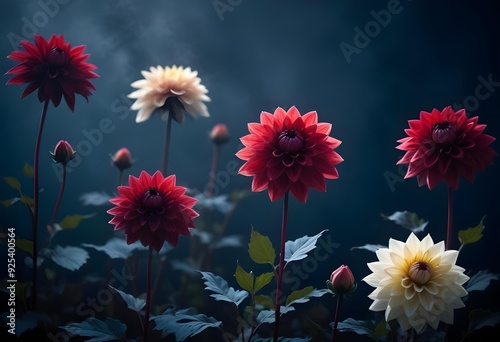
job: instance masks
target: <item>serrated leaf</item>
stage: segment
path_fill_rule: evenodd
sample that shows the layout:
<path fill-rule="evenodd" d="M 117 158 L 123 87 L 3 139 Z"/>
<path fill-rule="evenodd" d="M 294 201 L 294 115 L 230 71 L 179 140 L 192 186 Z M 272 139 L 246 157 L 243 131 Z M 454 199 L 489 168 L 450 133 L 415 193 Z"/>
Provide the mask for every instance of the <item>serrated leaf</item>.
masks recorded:
<path fill-rule="evenodd" d="M 480 270 L 480 271 L 470 278 L 466 284 L 465 288 L 467 292 L 478 291 L 482 291 L 486 289 L 491 281 L 493 280 L 497 280 L 500 278 L 500 274 L 496 274 L 490 273 L 486 270 Z"/>
<path fill-rule="evenodd" d="M 500 322 L 500 312 L 492 312 L 488 310 L 479 309 L 475 309 L 470 312 L 469 317 L 470 321 L 469 323 L 468 334 L 483 327 L 487 326 L 496 327 Z"/>
<path fill-rule="evenodd" d="M 362 249 L 367 250 L 372 252 L 376 252 L 378 249 L 382 248 L 386 248 L 388 247 L 380 244 L 366 244 L 362 246 L 352 247 L 351 246 L 351 250 L 358 249 Z"/>
<path fill-rule="evenodd" d="M 174 314 L 166 313 L 152 318 L 156 324 L 153 330 L 158 330 L 162 332 L 162 338 L 164 338 L 171 334 L 175 334 L 175 340 L 180 342 L 192 336 L 197 335 L 208 328 L 218 328 L 222 326 L 222 322 L 218 321 L 214 318 L 201 314 L 196 314 L 190 315 L 182 313 L 178 312 Z"/>
<path fill-rule="evenodd" d="M 88 252 L 82 248 L 69 246 L 63 247 L 58 245 L 53 249 L 47 251 L 53 261 L 62 267 L 72 271 L 78 270 L 83 264 L 85 264 L 89 256 Z"/>
<path fill-rule="evenodd" d="M 14 197 L 14 198 L 3 200 L 1 202 L 4 206 L 5 208 L 9 207 L 20 200 L 20 198 L 18 197 Z"/>
<path fill-rule="evenodd" d="M 275 305 L 274 304 L 274 300 L 270 297 L 266 295 L 256 295 L 254 298 L 255 303 L 262 306 L 266 309 L 273 309 Z"/>
<path fill-rule="evenodd" d="M 147 250 L 147 248 L 145 247 L 138 241 L 129 245 L 127 243 L 124 238 L 113 238 L 108 240 L 105 245 L 99 246 L 91 244 L 83 243 L 80 245 L 84 247 L 89 247 L 99 251 L 105 252 L 111 259 L 126 259 L 131 256 L 132 252 L 136 250 Z"/>
<path fill-rule="evenodd" d="M 246 272 L 238 263 L 235 273 L 235 277 L 238 284 L 241 288 L 249 292 L 250 293 L 254 293 L 254 286 L 255 276 L 251 273 Z"/>
<path fill-rule="evenodd" d="M 23 172 L 26 176 L 31 177 L 35 176 L 34 175 L 34 170 L 32 166 L 30 164 L 26 163 L 23 168 Z"/>
<path fill-rule="evenodd" d="M 275 321 L 275 310 L 263 310 L 256 316 L 256 321 L 260 323 L 274 323 Z M 292 306 L 280 306 L 280 316 L 286 313 L 293 311 L 296 309 Z"/>
<path fill-rule="evenodd" d="M 204 284 L 207 285 L 205 289 L 214 292 L 214 294 L 209 295 L 219 301 L 225 301 L 233 303 L 237 306 L 249 295 L 247 291 L 234 290 L 234 288 L 230 287 L 224 279 L 209 272 L 204 272 L 200 271 L 204 280 Z"/>
<path fill-rule="evenodd" d="M 28 196 L 24 195 L 23 194 L 20 200 L 22 203 L 31 207 L 35 206 L 34 205 L 34 199 Z"/>
<path fill-rule="evenodd" d="M 338 331 L 343 332 L 353 332 L 359 335 L 365 335 L 369 336 L 374 340 L 379 340 L 373 332 L 376 324 L 372 321 L 361 321 L 355 320 L 351 318 L 348 318 L 343 321 L 338 323 Z M 333 327 L 333 323 L 329 324 Z"/>
<path fill-rule="evenodd" d="M 307 257 L 307 253 L 316 248 L 317 241 L 326 230 L 324 230 L 314 236 L 310 237 L 306 235 L 293 241 L 287 241 L 285 244 L 285 255 L 284 259 L 287 263 L 293 261 L 301 260 Z"/>
<path fill-rule="evenodd" d="M 470 244 L 479 241 L 482 237 L 483 236 L 482 232 L 485 228 L 483 224 L 484 216 L 481 220 L 479 224 L 477 226 L 469 228 L 465 230 L 462 230 L 458 232 L 458 237 L 461 243 L 461 244 L 465 245 L 466 244 Z"/>
<path fill-rule="evenodd" d="M 412 212 L 404 211 L 395 211 L 392 215 L 388 216 L 384 214 L 380 214 L 383 219 L 390 220 L 403 227 L 415 233 L 423 232 L 427 225 L 428 225 L 428 221 L 426 221 L 418 217 L 416 213 Z"/>
<path fill-rule="evenodd" d="M 16 247 L 22 250 L 27 252 L 31 255 L 33 255 L 33 241 L 24 239 L 16 239 Z"/>
<path fill-rule="evenodd" d="M 252 227 L 250 241 L 248 245 L 249 247 L 249 254 L 253 261 L 259 264 L 269 264 L 274 267 L 274 263 L 276 256 L 275 251 L 269 238 L 259 233 Z"/>
<path fill-rule="evenodd" d="M 286 302 L 286 306 L 289 307 L 293 304 L 296 304 L 308 302 L 311 298 L 316 297 L 320 297 L 327 293 L 331 293 L 326 289 L 315 289 L 311 286 L 309 286 L 301 290 L 293 291 L 287 298 Z"/>
<path fill-rule="evenodd" d="M 93 337 L 85 341 L 90 342 L 119 341 L 126 341 L 125 332 L 126 334 L 126 325 L 117 320 L 107 317 L 104 322 L 96 318 L 91 317 L 80 323 L 73 323 L 59 327 L 73 334 L 85 337 Z"/>
<path fill-rule="evenodd" d="M 63 218 L 63 219 L 59 224 L 62 229 L 72 229 L 78 227 L 78 226 L 82 220 L 90 218 L 94 216 L 95 216 L 95 212 L 94 214 L 84 215 L 78 215 L 80 214 L 73 215 L 69 215 Z"/>
<path fill-rule="evenodd" d="M 267 272 L 269 273 L 264 273 L 260 275 L 256 278 L 255 283 L 254 293 L 256 293 L 266 285 L 270 283 L 274 276 L 274 273 L 272 272 Z"/>
<path fill-rule="evenodd" d="M 17 178 L 13 177 L 4 177 L 5 182 L 11 187 L 19 191 L 20 191 L 21 187 L 21 185 Z"/>
<path fill-rule="evenodd" d="M 135 297 L 122 291 L 115 288 L 110 285 L 108 285 L 112 290 L 116 292 L 120 295 L 127 305 L 127 307 L 137 312 L 139 312 L 145 307 L 146 303 L 147 302 L 143 299 Z"/>

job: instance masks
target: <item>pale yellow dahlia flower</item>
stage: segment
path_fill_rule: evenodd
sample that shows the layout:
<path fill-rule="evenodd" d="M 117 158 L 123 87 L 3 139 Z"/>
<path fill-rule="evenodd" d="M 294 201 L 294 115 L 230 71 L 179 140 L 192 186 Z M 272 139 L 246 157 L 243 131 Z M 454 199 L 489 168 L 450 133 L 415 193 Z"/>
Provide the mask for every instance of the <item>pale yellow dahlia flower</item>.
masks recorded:
<path fill-rule="evenodd" d="M 458 255 L 458 251 L 452 250 L 445 251 L 444 241 L 435 244 L 429 234 L 420 241 L 412 232 L 406 242 L 389 239 L 389 248 L 379 248 L 376 253 L 379 261 L 367 264 L 373 273 L 365 277 L 363 281 L 376 288 L 368 297 L 374 301 L 370 307 L 372 311 L 385 311 L 386 322 L 396 318 L 403 332 L 413 327 L 418 333 L 422 332 L 427 323 L 435 330 L 440 321 L 449 324 L 453 323 L 454 309 L 465 306 L 461 299 L 468 292 L 461 286 L 470 278 L 463 274 L 464 269 L 455 265 Z"/>
<path fill-rule="evenodd" d="M 179 122 L 184 122 L 185 111 L 194 117 L 202 116 L 207 118 L 209 115 L 207 108 L 203 101 L 210 102 L 210 98 L 206 95 L 208 91 L 204 85 L 202 85 L 197 71 L 192 71 L 190 67 L 184 68 L 180 65 L 179 67 L 175 66 L 164 68 L 160 66 L 150 68 L 150 71 L 143 70 L 141 73 L 145 78 L 134 82 L 130 86 L 138 89 L 127 96 L 136 100 L 131 107 L 132 110 L 139 110 L 136 119 L 137 123 L 142 122 L 150 118 L 156 109 L 162 109 L 162 113 L 168 113 L 174 119 Z"/>

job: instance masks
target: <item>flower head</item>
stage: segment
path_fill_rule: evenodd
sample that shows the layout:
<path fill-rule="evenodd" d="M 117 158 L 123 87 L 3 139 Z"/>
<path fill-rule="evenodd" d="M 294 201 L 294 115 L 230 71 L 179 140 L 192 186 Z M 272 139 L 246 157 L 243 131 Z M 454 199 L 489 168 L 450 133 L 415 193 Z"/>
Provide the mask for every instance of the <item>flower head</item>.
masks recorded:
<path fill-rule="evenodd" d="M 158 171 L 152 176 L 143 170 L 138 178 L 129 175 L 129 186 L 118 186 L 119 195 L 109 201 L 116 206 L 106 212 L 115 216 L 108 222 L 115 225 L 115 230 L 124 229 L 127 243 L 131 244 L 138 240 L 145 246 L 150 246 L 158 252 L 161 248 L 165 240 L 175 247 L 178 243 L 179 235 L 190 236 L 189 228 L 195 228 L 192 220 L 199 215 L 192 209 L 197 200 L 184 194 L 187 188 L 176 186 L 176 175 L 165 177 Z"/>
<path fill-rule="evenodd" d="M 406 242 L 389 239 L 389 248 L 378 249 L 376 253 L 379 261 L 367 264 L 373 273 L 365 277 L 363 281 L 376 288 L 368 297 L 374 300 L 369 309 L 375 311 L 385 311 L 386 322 L 396 318 L 403 331 L 413 328 L 420 333 L 428 323 L 435 330 L 441 320 L 449 325 L 453 323 L 453 309 L 464 307 L 461 297 L 465 296 L 468 292 L 461 286 L 470 278 L 463 274 L 464 269 L 455 264 L 459 251 L 451 250 L 445 250 L 444 242 L 434 243 L 429 234 L 420 241 L 412 232 Z"/>
<path fill-rule="evenodd" d="M 14 51 L 7 57 L 20 63 L 5 73 L 15 75 L 6 84 L 29 84 L 20 97 L 23 98 L 38 89 L 38 98 L 41 103 L 49 99 L 56 107 L 60 104 L 63 95 L 70 110 L 74 112 L 75 94 L 82 95 L 88 102 L 88 97 L 95 88 L 89 79 L 100 77 L 91 70 L 95 70 L 96 66 L 85 62 L 90 55 L 84 53 L 85 46 L 81 45 L 72 48 L 70 43 L 66 42 L 63 36 L 52 35 L 48 42 L 42 35 L 35 35 L 35 44 L 22 40 L 21 44 L 25 51 Z"/>
<path fill-rule="evenodd" d="M 333 292 L 340 295 L 345 294 L 350 294 L 357 288 L 353 274 L 348 266 L 343 265 L 331 273 L 330 279 L 326 283 L 328 288 Z"/>
<path fill-rule="evenodd" d="M 212 129 L 210 133 L 210 138 L 215 144 L 219 145 L 227 143 L 230 139 L 229 131 L 228 130 L 226 125 L 221 123 L 215 125 Z"/>
<path fill-rule="evenodd" d="M 68 142 L 63 140 L 60 140 L 56 145 L 54 149 L 54 152 L 51 152 L 52 157 L 55 162 L 65 165 L 76 157 L 76 153 Z"/>
<path fill-rule="evenodd" d="M 118 169 L 122 171 L 131 167 L 133 162 L 130 151 L 126 148 L 120 148 L 112 157 L 111 155 L 112 162 Z"/>
<path fill-rule="evenodd" d="M 193 71 L 189 68 L 178 67 L 174 65 L 173 67 L 151 67 L 149 71 L 140 71 L 145 78 L 134 82 L 130 86 L 138 89 L 127 96 L 136 100 L 130 109 L 139 111 L 135 119 L 137 123 L 142 122 L 150 118 L 154 111 L 161 108 L 179 122 L 183 122 L 185 117 L 186 112 L 195 117 L 199 116 L 208 117 L 209 115 L 207 108 L 203 101 L 211 101 L 207 95 L 208 91 L 204 85 L 202 85 L 197 71 Z"/>
<path fill-rule="evenodd" d="M 252 184 L 252 191 L 261 191 L 267 188 L 271 201 L 277 200 L 290 190 L 293 195 L 300 201 L 305 203 L 308 196 L 308 188 L 311 187 L 319 191 L 326 191 L 326 184 L 325 179 L 335 179 L 339 177 L 335 165 L 343 161 L 339 154 L 334 151 L 342 142 L 329 136 L 331 129 L 331 123 L 318 123 L 317 113 L 313 111 L 301 116 L 296 107 L 292 107 L 287 111 L 278 107 L 273 114 L 266 112 L 261 112 L 260 123 L 248 123 L 249 134 L 240 139 L 245 147 L 235 154 L 246 163 L 240 168 L 239 173 L 246 176 L 254 176 Z"/>
<path fill-rule="evenodd" d="M 430 112 L 421 111 L 419 120 L 408 120 L 409 128 L 405 130 L 408 136 L 399 140 L 397 148 L 407 152 L 397 164 L 408 164 L 408 170 L 404 178 L 417 177 L 419 186 L 428 185 L 429 189 L 436 187 L 443 179 L 450 188 L 457 189 L 460 176 L 473 183 L 475 171 L 484 169 L 487 165 L 492 164 L 492 157 L 497 154 L 489 145 L 496 139 L 491 136 L 483 133 L 486 124 L 478 124 L 478 117 L 467 118 L 464 109 L 455 112 L 451 107 L 447 107 L 441 112 L 435 108 Z"/>

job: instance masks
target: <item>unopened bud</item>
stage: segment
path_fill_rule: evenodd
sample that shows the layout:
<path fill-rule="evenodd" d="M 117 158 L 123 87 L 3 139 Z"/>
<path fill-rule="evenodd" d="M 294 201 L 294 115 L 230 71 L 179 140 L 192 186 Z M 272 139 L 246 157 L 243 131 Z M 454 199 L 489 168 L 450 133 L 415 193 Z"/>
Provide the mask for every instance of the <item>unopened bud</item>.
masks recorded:
<path fill-rule="evenodd" d="M 126 148 L 121 148 L 111 157 L 113 163 L 119 170 L 123 170 L 127 169 L 131 167 L 133 162 L 132 159 L 130 151 Z"/>
<path fill-rule="evenodd" d="M 54 151 L 55 152 L 51 152 L 52 157 L 55 162 L 65 165 L 70 161 L 75 158 L 76 154 L 72 147 L 67 141 L 61 140 L 56 144 Z"/>
<path fill-rule="evenodd" d="M 215 125 L 210 133 L 210 137 L 212 141 L 216 144 L 222 144 L 226 143 L 230 140 L 230 136 L 226 125 L 220 123 Z"/>

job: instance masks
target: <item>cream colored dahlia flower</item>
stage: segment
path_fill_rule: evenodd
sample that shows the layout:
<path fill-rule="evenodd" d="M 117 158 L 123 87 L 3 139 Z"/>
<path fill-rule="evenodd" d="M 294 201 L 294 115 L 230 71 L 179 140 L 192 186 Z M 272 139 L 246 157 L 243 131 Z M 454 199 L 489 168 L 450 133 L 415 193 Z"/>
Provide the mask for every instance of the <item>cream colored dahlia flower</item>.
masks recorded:
<path fill-rule="evenodd" d="M 379 261 L 367 264 L 373 273 L 365 277 L 363 281 L 376 288 L 368 297 L 374 301 L 370 307 L 372 311 L 385 311 L 386 322 L 396 318 L 403 332 L 413 327 L 417 332 L 422 332 L 427 323 L 435 330 L 440 321 L 449 324 L 453 323 L 453 310 L 465 306 L 461 299 L 468 292 L 461 286 L 470 278 L 463 274 L 464 269 L 455 265 L 458 255 L 458 251 L 452 250 L 445 251 L 444 241 L 435 244 L 429 234 L 420 241 L 412 232 L 406 242 L 389 239 L 389 248 L 378 249 L 376 253 Z"/>
<path fill-rule="evenodd" d="M 150 71 L 143 70 L 141 73 L 145 78 L 134 82 L 130 86 L 138 89 L 127 96 L 136 100 L 131 107 L 132 110 L 139 110 L 136 119 L 137 123 L 142 122 L 150 118 L 156 109 L 162 109 L 162 113 L 169 113 L 177 122 L 184 122 L 185 111 L 194 117 L 202 116 L 207 118 L 209 115 L 207 108 L 203 101 L 211 101 L 207 95 L 208 91 L 204 85 L 202 85 L 197 71 L 192 71 L 190 67 L 184 68 L 180 65 L 179 67 L 175 66 L 164 68 L 160 66 L 150 68 Z"/>

